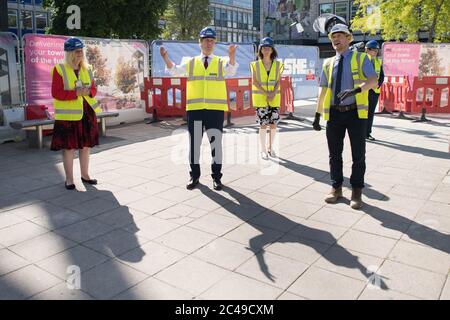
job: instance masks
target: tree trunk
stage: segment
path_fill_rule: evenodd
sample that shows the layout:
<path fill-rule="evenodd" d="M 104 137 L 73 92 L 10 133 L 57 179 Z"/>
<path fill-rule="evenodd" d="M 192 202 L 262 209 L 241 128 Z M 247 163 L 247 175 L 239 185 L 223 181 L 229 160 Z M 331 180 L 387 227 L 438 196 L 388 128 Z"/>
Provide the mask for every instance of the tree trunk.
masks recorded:
<path fill-rule="evenodd" d="M 444 2 L 444 0 L 439 0 L 441 1 L 437 3 L 435 7 L 435 10 L 432 23 L 429 29 L 428 40 L 428 42 L 433 42 L 434 40 L 434 33 L 437 22 L 437 19 L 441 8 Z"/>

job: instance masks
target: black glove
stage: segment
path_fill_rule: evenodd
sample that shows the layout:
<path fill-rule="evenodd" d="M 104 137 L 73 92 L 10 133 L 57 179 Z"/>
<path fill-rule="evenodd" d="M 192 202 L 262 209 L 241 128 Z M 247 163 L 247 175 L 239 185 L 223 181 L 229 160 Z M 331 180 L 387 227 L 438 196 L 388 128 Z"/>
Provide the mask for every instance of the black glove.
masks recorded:
<path fill-rule="evenodd" d="M 313 129 L 317 131 L 320 131 L 322 129 L 320 125 L 320 120 L 321 114 L 316 112 L 315 115 L 315 120 L 313 122 Z"/>
<path fill-rule="evenodd" d="M 347 98 L 355 95 L 362 92 L 362 91 L 361 87 L 357 87 L 357 88 L 345 90 L 339 93 L 337 96 L 338 97 L 340 101 L 342 101 Z"/>

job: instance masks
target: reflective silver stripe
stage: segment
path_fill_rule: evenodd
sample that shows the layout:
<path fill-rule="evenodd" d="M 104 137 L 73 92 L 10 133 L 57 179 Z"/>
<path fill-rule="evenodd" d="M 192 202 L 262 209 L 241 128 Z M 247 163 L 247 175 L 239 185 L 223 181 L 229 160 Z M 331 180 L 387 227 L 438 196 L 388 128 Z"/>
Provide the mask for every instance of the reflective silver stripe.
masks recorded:
<path fill-rule="evenodd" d="M 261 63 L 263 62 L 259 62 L 262 60 L 258 60 L 256 70 L 257 81 L 260 83 L 262 82 L 261 79 L 260 64 Z"/>
<path fill-rule="evenodd" d="M 91 83 L 94 82 L 94 76 L 91 68 L 89 67 L 88 66 L 88 71 Z"/>
<path fill-rule="evenodd" d="M 275 86 L 277 82 L 278 81 L 268 81 L 267 83 L 268 85 L 272 85 Z"/>
<path fill-rule="evenodd" d="M 189 63 L 189 78 L 193 77 L 194 73 L 195 59 L 196 58 L 192 58 Z"/>
<path fill-rule="evenodd" d="M 58 114 L 69 114 L 76 115 L 84 113 L 82 109 L 78 110 L 68 109 L 55 109 L 55 113 Z"/>
<path fill-rule="evenodd" d="M 260 90 L 252 90 L 252 94 L 265 94 L 265 92 Z M 277 89 L 276 94 L 280 93 L 280 90 L 278 90 Z"/>
<path fill-rule="evenodd" d="M 212 81 L 224 81 L 224 79 L 223 78 L 219 78 L 214 76 L 194 76 L 192 77 L 188 77 L 188 80 L 191 81 L 205 80 Z"/>
<path fill-rule="evenodd" d="M 368 111 L 368 106 L 358 105 L 357 108 L 359 110 Z"/>
<path fill-rule="evenodd" d="M 219 65 L 218 76 L 219 80 L 223 80 L 223 64 L 222 60 L 219 59 Z"/>
<path fill-rule="evenodd" d="M 92 105 L 90 106 L 94 109 L 97 108 L 99 104 L 97 101 L 96 103 L 95 103 Z"/>
<path fill-rule="evenodd" d="M 275 78 L 278 82 L 279 78 L 280 72 L 279 73 L 280 69 L 280 62 L 278 61 L 276 61 L 276 76 Z"/>
<path fill-rule="evenodd" d="M 228 102 L 227 100 L 215 99 L 207 99 L 200 98 L 196 99 L 191 99 L 186 101 L 187 104 L 202 103 L 209 103 L 214 104 L 212 103 L 219 104 L 227 104 Z"/>
<path fill-rule="evenodd" d="M 68 76 L 66 72 L 65 65 L 63 64 L 59 64 L 59 65 L 61 69 L 63 80 L 64 86 L 64 90 L 70 90 L 68 78 Z"/>

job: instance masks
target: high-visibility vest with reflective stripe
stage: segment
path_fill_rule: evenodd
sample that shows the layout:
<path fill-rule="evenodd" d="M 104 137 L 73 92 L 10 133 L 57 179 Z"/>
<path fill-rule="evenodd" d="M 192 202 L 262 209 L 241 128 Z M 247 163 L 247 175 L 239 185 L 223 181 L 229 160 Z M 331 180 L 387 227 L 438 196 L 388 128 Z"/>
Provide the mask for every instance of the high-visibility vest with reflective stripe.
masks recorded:
<path fill-rule="evenodd" d="M 213 57 L 210 61 L 206 70 L 204 67 L 204 63 L 200 56 L 191 59 L 187 65 L 187 93 L 186 110 L 188 111 L 205 109 L 210 110 L 228 111 L 227 90 L 224 75 L 224 63 L 222 59 L 218 57 Z"/>
<path fill-rule="evenodd" d="M 262 60 L 258 58 L 258 61 L 251 62 L 251 69 L 253 77 L 256 77 L 257 81 L 261 84 L 264 89 L 272 91 L 278 81 L 280 81 L 282 69 L 282 63 L 279 61 L 275 61 L 272 63 L 270 71 L 268 76 Z M 252 87 L 252 103 L 255 108 L 261 107 L 265 107 L 270 106 L 270 107 L 279 108 L 281 100 L 280 88 L 278 88 L 277 92 L 273 100 L 269 101 L 268 102 L 266 94 L 258 88 L 253 84 Z"/>
<path fill-rule="evenodd" d="M 55 113 L 55 120 L 76 121 L 81 120 L 83 115 L 83 100 L 84 98 L 96 113 L 101 112 L 101 110 L 96 99 L 89 96 L 78 96 L 77 99 L 71 100 L 62 100 L 54 99 L 53 102 Z M 52 70 L 52 76 L 55 69 L 63 79 L 64 86 L 64 90 L 75 90 L 75 83 L 78 79 L 86 86 L 91 86 L 94 80 L 92 70 L 90 66 L 87 70 L 84 68 L 80 68 L 79 74 L 79 78 L 77 78 L 73 69 L 68 64 L 57 64 Z"/>
<path fill-rule="evenodd" d="M 328 81 L 328 85 L 325 89 L 325 96 L 323 104 L 323 117 L 325 121 L 329 120 L 330 116 L 330 108 L 333 94 L 332 85 L 332 75 L 333 67 L 337 56 L 335 56 L 324 61 L 323 72 L 327 77 Z M 354 88 L 356 88 L 368 79 L 364 75 L 362 66 L 366 54 L 364 53 L 354 51 L 352 54 L 351 63 L 352 78 L 354 83 Z M 368 91 L 364 91 L 355 95 L 356 100 L 358 117 L 361 119 L 368 119 Z"/>
<path fill-rule="evenodd" d="M 379 79 L 381 71 L 382 60 L 380 58 L 376 57 L 374 59 L 374 67 L 377 74 L 377 79 Z M 376 87 L 377 88 L 372 89 L 374 92 L 379 94 L 380 93 L 380 89 Z M 369 59 L 371 60 L 373 59 L 372 56 L 368 55 Z"/>

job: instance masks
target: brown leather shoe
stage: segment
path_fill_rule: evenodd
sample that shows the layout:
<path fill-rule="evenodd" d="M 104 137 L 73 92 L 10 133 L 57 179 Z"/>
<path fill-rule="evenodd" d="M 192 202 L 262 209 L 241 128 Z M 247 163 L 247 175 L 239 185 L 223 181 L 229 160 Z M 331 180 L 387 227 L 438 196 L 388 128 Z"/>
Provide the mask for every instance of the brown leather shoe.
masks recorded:
<path fill-rule="evenodd" d="M 362 188 L 353 188 L 352 191 L 351 201 L 350 205 L 352 209 L 356 209 L 356 210 L 361 208 L 363 204 L 362 199 Z"/>
<path fill-rule="evenodd" d="M 330 193 L 325 197 L 324 201 L 328 203 L 333 203 L 337 202 L 339 198 L 343 197 L 342 188 L 342 187 L 335 188 L 333 187 Z"/>

